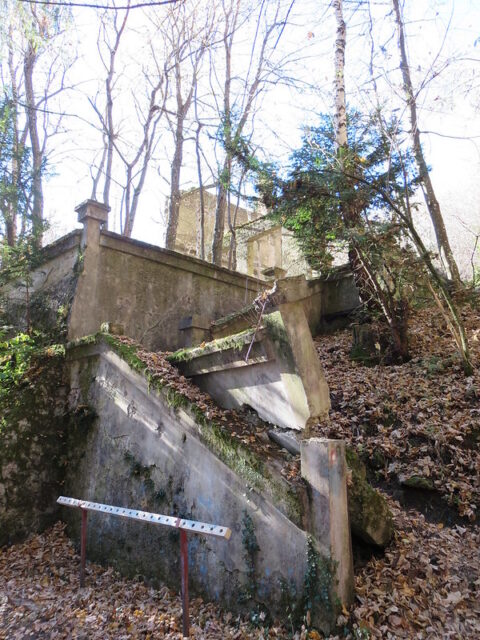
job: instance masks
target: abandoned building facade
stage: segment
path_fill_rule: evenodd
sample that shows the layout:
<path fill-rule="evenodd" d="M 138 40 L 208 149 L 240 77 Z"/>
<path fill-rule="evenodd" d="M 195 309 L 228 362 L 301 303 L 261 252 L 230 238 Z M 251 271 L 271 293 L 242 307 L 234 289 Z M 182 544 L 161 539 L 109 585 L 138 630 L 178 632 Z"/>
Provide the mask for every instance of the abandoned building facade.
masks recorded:
<path fill-rule="evenodd" d="M 243 208 L 236 203 L 230 206 L 230 220 L 226 230 L 222 262 L 222 266 L 227 267 L 232 266 L 230 223 L 235 235 L 236 271 L 256 278 L 273 280 L 280 277 L 304 275 L 308 278 L 312 277 L 312 271 L 302 252 L 298 242 L 294 237 L 293 233 L 267 217 L 265 208 L 259 204 L 255 210 Z M 181 197 L 175 251 L 192 256 L 200 256 L 198 235 L 200 208 L 200 189 L 193 189 L 183 193 Z M 206 261 L 211 261 L 211 250 L 215 221 L 216 196 L 205 189 L 203 193 L 204 205 L 204 245 Z"/>

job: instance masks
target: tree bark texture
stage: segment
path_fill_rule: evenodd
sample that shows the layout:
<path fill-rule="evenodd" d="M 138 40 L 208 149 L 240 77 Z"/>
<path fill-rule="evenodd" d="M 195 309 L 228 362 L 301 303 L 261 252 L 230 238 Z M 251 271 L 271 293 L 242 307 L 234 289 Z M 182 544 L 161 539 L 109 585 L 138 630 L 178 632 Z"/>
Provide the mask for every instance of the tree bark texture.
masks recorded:
<path fill-rule="evenodd" d="M 27 120 L 29 134 L 32 152 L 33 176 L 33 181 L 32 228 L 37 240 L 37 245 L 41 247 L 42 237 L 44 200 L 43 196 L 42 173 L 43 156 L 39 137 L 33 80 L 34 69 L 37 58 L 38 57 L 33 46 L 30 42 L 24 60 L 24 71 L 25 93 Z"/>
<path fill-rule="evenodd" d="M 414 154 L 424 192 L 425 200 L 433 226 L 440 255 L 444 257 L 450 277 L 457 287 L 463 288 L 458 268 L 451 249 L 439 202 L 436 196 L 422 148 L 418 123 L 417 104 L 412 82 L 405 41 L 404 25 L 398 0 L 392 0 L 396 24 L 400 57 L 400 68 L 403 80 L 403 86 L 407 103 L 410 111 L 411 132 Z"/>
<path fill-rule="evenodd" d="M 336 20 L 335 60 L 335 138 L 338 151 L 348 146 L 347 135 L 346 101 L 345 82 L 345 75 L 344 71 L 345 67 L 346 33 L 346 26 L 343 15 L 343 0 L 333 0 L 332 5 L 334 9 Z M 341 163 L 341 152 L 338 157 Z"/>

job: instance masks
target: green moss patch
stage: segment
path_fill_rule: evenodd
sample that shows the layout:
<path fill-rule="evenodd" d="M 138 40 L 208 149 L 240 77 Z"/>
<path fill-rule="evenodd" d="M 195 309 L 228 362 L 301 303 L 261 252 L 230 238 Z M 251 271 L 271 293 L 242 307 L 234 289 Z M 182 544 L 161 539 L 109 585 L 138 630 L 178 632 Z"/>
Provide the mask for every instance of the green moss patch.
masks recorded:
<path fill-rule="evenodd" d="M 365 467 L 358 456 L 352 448 L 346 447 L 346 459 L 347 465 L 351 472 L 351 482 L 347 485 L 348 495 L 348 509 L 351 528 L 353 533 L 368 543 L 383 547 L 388 544 L 393 534 L 393 518 L 386 501 L 367 481 Z"/>
<path fill-rule="evenodd" d="M 245 346 L 250 344 L 255 335 L 255 329 L 248 329 L 239 333 L 229 336 L 211 341 L 202 346 L 194 347 L 185 349 L 181 349 L 168 356 L 167 360 L 173 364 L 181 362 L 187 362 L 199 357 L 220 351 L 230 350 L 241 351 Z"/>

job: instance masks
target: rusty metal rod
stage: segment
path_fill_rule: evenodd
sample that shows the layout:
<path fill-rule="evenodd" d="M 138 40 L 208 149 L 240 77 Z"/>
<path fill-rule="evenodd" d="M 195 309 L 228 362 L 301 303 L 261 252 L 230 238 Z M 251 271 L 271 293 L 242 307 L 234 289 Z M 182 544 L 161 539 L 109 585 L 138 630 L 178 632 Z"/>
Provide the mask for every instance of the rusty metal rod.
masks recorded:
<path fill-rule="evenodd" d="M 183 615 L 182 622 L 183 638 L 189 638 L 189 605 L 188 582 L 188 544 L 186 531 L 180 528 L 180 553 L 181 575 L 181 587 L 182 607 Z"/>
<path fill-rule="evenodd" d="M 85 587 L 85 577 L 86 555 L 87 528 L 87 521 L 88 511 L 84 509 L 81 509 L 81 552 L 80 575 L 80 587 Z"/>

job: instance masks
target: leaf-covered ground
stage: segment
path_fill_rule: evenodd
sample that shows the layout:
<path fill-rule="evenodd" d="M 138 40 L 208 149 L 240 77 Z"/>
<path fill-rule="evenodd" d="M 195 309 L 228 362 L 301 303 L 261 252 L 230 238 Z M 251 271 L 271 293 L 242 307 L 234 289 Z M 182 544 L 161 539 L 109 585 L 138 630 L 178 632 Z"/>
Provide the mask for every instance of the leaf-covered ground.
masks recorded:
<path fill-rule="evenodd" d="M 339 616 L 339 638 L 399 638 L 424 640 L 480 638 L 480 528 L 475 522 L 479 505 L 480 355 L 480 313 L 470 310 L 464 314 L 477 373 L 466 380 L 453 353 L 451 338 L 434 312 L 424 311 L 411 320 L 412 360 L 402 366 L 368 368 L 349 361 L 351 338 L 349 330 L 318 338 L 316 343 L 332 394 L 333 405 L 329 422 L 315 427 L 316 434 L 342 438 L 357 449 L 367 463 L 371 477 L 385 490 L 393 512 L 396 530 L 394 539 L 383 555 L 378 553 L 358 564 L 356 572 L 356 601 L 348 615 Z M 155 591 L 140 582 L 123 579 L 110 569 L 88 564 L 87 588 L 78 590 L 78 557 L 60 524 L 44 534 L 0 552 L 0 638 L 181 638 L 181 607 L 178 595 L 166 589 Z M 254 628 L 246 621 L 199 600 L 191 601 L 192 636 L 198 638 L 292 638 L 291 630 L 275 627 L 268 630 Z M 160 356 L 147 364 L 169 384 L 187 393 L 217 420 L 232 424 L 237 438 L 273 455 L 258 423 L 248 429 L 242 417 L 224 413 L 193 389 Z M 318 633 L 298 630 L 293 637 L 319 639 Z M 430 489 L 404 489 L 411 479 Z M 295 475 L 297 460 L 289 462 L 291 475 Z M 152 356 L 144 352 L 142 359 L 147 362 Z"/>
<path fill-rule="evenodd" d="M 423 310 L 412 318 L 410 327 L 411 361 L 403 365 L 367 367 L 350 361 L 351 334 L 349 330 L 317 338 L 316 345 L 330 388 L 332 407 L 328 423 L 316 426 L 316 434 L 344 440 L 356 449 L 378 481 L 391 488 L 407 484 L 433 490 L 432 497 L 438 494 L 459 516 L 475 521 L 480 502 L 480 311 L 468 308 L 463 312 L 475 369 L 474 376 L 466 378 L 455 354 L 451 336 L 434 309 Z M 429 499 L 428 491 L 424 491 L 425 502 Z"/>
<path fill-rule="evenodd" d="M 181 601 L 177 594 L 166 588 L 155 590 L 138 581 L 124 579 L 111 569 L 87 563 L 86 587 L 79 590 L 79 557 L 64 532 L 64 524 L 59 523 L 43 534 L 35 536 L 26 542 L 3 550 L 0 554 L 0 640 L 40 639 L 117 640 L 140 638 L 153 640 L 158 638 L 174 640 L 181 639 L 182 615 Z M 219 610 L 214 605 L 204 603 L 199 599 L 192 599 L 190 605 L 192 637 L 208 640 L 262 638 L 261 631 L 255 631 L 248 623 Z"/>

